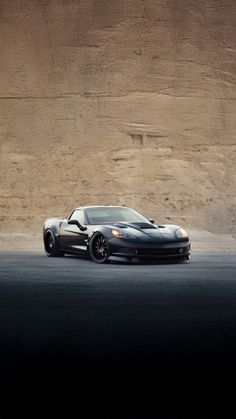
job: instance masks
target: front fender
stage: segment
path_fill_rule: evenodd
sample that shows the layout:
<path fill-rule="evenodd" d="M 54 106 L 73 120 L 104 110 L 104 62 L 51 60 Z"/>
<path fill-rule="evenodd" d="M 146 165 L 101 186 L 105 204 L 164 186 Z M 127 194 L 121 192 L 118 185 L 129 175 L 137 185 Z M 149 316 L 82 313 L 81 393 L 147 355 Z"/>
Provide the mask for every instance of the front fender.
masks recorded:
<path fill-rule="evenodd" d="M 115 227 L 101 226 L 94 226 L 94 230 L 93 228 L 91 235 L 90 236 L 90 240 L 91 240 L 95 233 L 99 232 L 99 233 L 103 234 L 106 238 L 107 239 L 113 238 L 112 237 L 112 229 Z"/>

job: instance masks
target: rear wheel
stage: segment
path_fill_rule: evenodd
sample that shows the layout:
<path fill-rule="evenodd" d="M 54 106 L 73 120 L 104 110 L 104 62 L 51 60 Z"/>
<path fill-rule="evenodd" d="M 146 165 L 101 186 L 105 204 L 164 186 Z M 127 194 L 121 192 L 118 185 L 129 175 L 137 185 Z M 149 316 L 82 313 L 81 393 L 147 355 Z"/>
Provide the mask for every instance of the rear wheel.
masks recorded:
<path fill-rule="evenodd" d="M 91 239 L 89 248 L 90 252 L 91 259 L 97 263 L 104 263 L 108 261 L 109 253 L 109 247 L 106 239 L 100 232 L 94 234 L 94 235 Z"/>
<path fill-rule="evenodd" d="M 64 253 L 61 251 L 60 250 L 55 237 L 54 233 L 50 230 L 48 230 L 45 235 L 44 240 L 44 244 L 45 252 L 48 257 L 60 257 L 64 256 Z"/>

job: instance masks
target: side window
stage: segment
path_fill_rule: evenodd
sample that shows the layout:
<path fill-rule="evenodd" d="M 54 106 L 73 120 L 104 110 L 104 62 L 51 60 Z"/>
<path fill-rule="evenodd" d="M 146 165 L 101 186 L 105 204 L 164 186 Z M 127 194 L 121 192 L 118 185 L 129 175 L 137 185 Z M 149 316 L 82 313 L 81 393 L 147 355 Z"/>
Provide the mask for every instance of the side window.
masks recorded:
<path fill-rule="evenodd" d="M 75 220 L 80 221 L 78 222 L 82 225 L 84 225 L 84 214 L 82 210 L 75 210 L 71 216 L 70 215 L 70 220 Z"/>

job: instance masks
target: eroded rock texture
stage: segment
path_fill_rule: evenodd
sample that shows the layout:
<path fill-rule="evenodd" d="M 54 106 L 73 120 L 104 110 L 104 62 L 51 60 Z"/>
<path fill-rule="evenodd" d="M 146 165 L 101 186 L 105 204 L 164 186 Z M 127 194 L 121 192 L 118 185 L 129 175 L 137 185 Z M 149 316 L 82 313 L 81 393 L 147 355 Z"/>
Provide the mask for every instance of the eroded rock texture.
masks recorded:
<path fill-rule="evenodd" d="M 0 165 L 0 230 L 37 230 L 46 216 L 54 215 L 65 216 L 73 207 L 85 204 L 125 204 L 159 220 L 221 232 L 226 231 L 236 233 L 236 124 L 235 120 L 236 40 L 236 0 L 13 0 L 0 0 L 0 134 L 1 142 Z"/>

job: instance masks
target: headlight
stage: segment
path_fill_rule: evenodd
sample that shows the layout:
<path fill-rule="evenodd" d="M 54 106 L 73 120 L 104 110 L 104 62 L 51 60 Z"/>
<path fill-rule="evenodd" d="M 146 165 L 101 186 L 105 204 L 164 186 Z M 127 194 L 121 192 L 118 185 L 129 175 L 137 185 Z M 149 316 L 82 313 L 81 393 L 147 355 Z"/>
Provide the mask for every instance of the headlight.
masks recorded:
<path fill-rule="evenodd" d="M 186 238 L 188 237 L 188 233 L 182 228 L 180 228 L 176 230 L 176 236 L 179 238 Z"/>
<path fill-rule="evenodd" d="M 133 238 L 137 237 L 131 233 L 130 233 L 126 231 L 124 230 L 126 229 L 113 229 L 112 232 L 112 234 L 114 237 L 128 239 Z"/>

